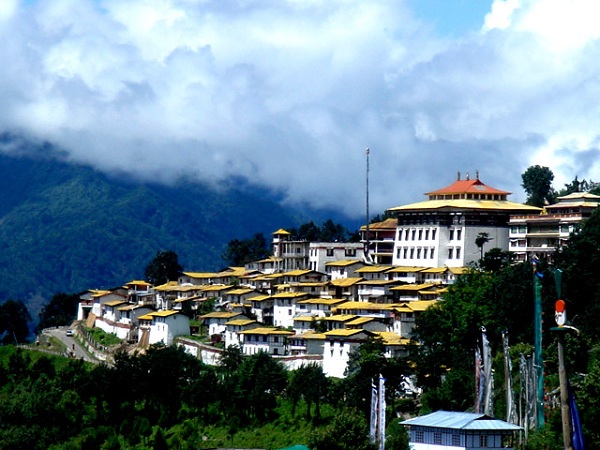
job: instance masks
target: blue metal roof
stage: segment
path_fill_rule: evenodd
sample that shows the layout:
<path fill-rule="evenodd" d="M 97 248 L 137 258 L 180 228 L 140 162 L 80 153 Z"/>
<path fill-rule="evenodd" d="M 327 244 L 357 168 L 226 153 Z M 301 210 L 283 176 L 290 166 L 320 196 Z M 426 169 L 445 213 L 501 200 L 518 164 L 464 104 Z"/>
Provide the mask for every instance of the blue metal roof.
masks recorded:
<path fill-rule="evenodd" d="M 485 431 L 515 431 L 523 429 L 516 425 L 478 413 L 457 412 L 443 411 L 438 411 L 427 415 L 406 420 L 400 423 L 409 427 L 413 425 L 418 426 L 444 428 L 452 429 Z"/>

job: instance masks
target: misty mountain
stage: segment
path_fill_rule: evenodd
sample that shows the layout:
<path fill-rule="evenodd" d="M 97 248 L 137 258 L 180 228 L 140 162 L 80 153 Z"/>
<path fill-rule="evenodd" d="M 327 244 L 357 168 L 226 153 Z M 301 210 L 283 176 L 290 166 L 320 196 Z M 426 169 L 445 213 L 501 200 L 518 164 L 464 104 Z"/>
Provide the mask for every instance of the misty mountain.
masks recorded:
<path fill-rule="evenodd" d="M 217 189 L 187 181 L 171 186 L 141 182 L 130 179 L 126 172 L 107 175 L 88 167 L 65 162 L 60 153 L 47 146 L 34 147 L 7 135 L 0 138 L 0 302 L 9 298 L 25 300 L 35 316 L 43 302 L 58 292 L 78 292 L 91 288 L 110 288 L 134 279 L 143 279 L 145 267 L 159 250 L 174 250 L 186 271 L 219 271 L 225 266 L 221 256 L 228 242 L 233 239 L 246 239 L 261 231 L 269 239 L 272 232 L 281 227 L 294 227 L 311 220 L 318 222 L 332 216 L 323 212 L 283 208 L 273 195 L 240 182 L 232 182 L 230 187 Z"/>

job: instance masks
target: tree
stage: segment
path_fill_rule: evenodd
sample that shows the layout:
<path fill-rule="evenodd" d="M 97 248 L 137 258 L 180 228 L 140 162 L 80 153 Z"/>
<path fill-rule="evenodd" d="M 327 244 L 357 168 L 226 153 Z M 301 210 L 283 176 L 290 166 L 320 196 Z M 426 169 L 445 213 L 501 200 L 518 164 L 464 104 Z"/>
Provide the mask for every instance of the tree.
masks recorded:
<path fill-rule="evenodd" d="M 368 436 L 368 427 L 364 416 L 359 411 L 345 407 L 340 413 L 336 415 L 331 424 L 326 429 L 313 432 L 308 439 L 308 445 L 311 450 L 373 450 L 377 447 L 369 443 Z"/>
<path fill-rule="evenodd" d="M 552 186 L 552 182 L 554 178 L 553 172 L 547 167 L 536 165 L 534 166 L 530 166 L 522 175 L 522 186 L 527 194 L 528 195 L 526 203 L 533 206 L 542 207 L 545 205 L 555 203 L 557 195 Z"/>
<path fill-rule="evenodd" d="M 146 280 L 155 286 L 159 286 L 168 282 L 177 280 L 183 269 L 178 260 L 178 256 L 173 250 L 169 250 L 165 251 L 158 251 L 153 260 L 148 265 L 145 270 Z"/>
<path fill-rule="evenodd" d="M 25 342 L 29 336 L 29 329 L 28 324 L 31 319 L 30 314 L 23 302 L 10 299 L 1 305 L 0 306 L 0 339 L 3 344 L 12 344 Z"/>
<path fill-rule="evenodd" d="M 483 246 L 488 242 L 492 240 L 493 239 L 489 237 L 489 233 L 485 232 L 480 232 L 477 236 L 475 240 L 476 247 L 477 246 L 480 250 L 480 259 L 483 260 Z"/>
<path fill-rule="evenodd" d="M 36 332 L 40 332 L 44 328 L 66 325 L 70 324 L 77 316 L 77 310 L 80 299 L 78 294 L 74 294 L 56 293 L 51 299 L 42 309 L 39 315 L 40 321 L 36 328 Z"/>
<path fill-rule="evenodd" d="M 266 258 L 270 255 L 270 250 L 263 233 L 257 233 L 251 238 L 242 240 L 234 239 L 229 242 L 226 249 L 223 254 L 222 257 L 226 264 L 232 266 L 243 266 L 248 263 Z"/>

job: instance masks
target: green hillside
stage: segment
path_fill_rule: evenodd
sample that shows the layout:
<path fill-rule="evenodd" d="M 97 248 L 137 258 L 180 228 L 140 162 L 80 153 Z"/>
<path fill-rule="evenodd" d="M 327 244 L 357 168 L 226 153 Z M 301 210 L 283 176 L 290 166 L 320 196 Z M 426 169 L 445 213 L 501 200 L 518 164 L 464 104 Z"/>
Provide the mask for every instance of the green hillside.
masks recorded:
<path fill-rule="evenodd" d="M 307 217 L 284 209 L 273 200 L 255 190 L 239 186 L 216 191 L 204 186 L 187 182 L 172 186 L 141 184 L 130 180 L 122 174 L 109 177 L 90 168 L 69 164 L 47 157 L 33 157 L 29 150 L 27 156 L 13 157 L 0 153 L 0 263 L 0 302 L 10 298 L 25 300 L 34 316 L 42 302 L 58 292 L 77 292 L 90 288 L 109 288 L 143 276 L 145 267 L 158 251 L 170 249 L 177 253 L 181 264 L 188 270 L 219 270 L 223 268 L 222 253 L 227 243 L 234 238 L 245 239 L 260 231 L 266 236 L 279 227 L 297 226 Z"/>

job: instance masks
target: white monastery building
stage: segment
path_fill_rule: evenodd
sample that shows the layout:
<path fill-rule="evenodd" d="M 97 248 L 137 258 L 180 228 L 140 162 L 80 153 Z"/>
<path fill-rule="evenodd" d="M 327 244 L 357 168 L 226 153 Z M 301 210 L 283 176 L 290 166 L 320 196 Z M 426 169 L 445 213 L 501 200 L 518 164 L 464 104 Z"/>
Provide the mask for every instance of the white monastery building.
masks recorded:
<path fill-rule="evenodd" d="M 461 180 L 459 174 L 458 179 L 449 186 L 427 193 L 428 200 L 420 202 L 392 208 L 388 210 L 398 218 L 392 264 L 396 266 L 463 267 L 481 258 L 481 249 L 474 242 L 481 233 L 485 233 L 489 239 L 484 252 L 492 248 L 499 248 L 504 251 L 509 250 L 509 216 L 516 214 L 539 214 L 540 208 L 508 201 L 507 196 L 511 193 L 485 185 L 479 179 L 479 175 L 474 179 Z"/>

